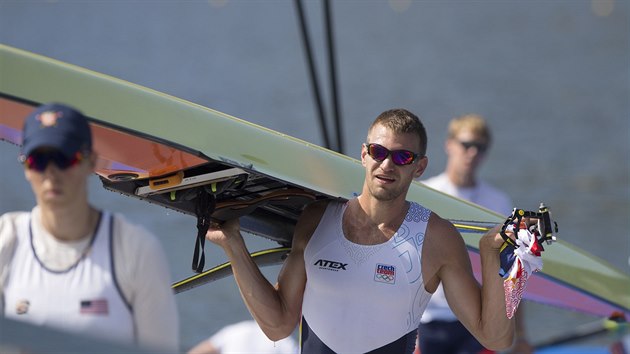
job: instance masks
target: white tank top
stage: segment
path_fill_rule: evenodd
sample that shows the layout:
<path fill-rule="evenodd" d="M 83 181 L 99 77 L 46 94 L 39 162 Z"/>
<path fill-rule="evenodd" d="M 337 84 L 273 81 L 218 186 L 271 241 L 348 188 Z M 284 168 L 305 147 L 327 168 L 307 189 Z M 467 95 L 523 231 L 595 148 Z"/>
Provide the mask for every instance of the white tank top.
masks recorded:
<path fill-rule="evenodd" d="M 342 220 L 347 204 L 331 202 L 328 206 L 318 226 L 306 247 L 304 256 L 307 276 L 302 312 L 311 329 L 329 348 L 338 353 L 362 353 L 379 348 L 402 337 L 417 328 L 423 312 L 431 296 L 425 289 L 421 269 L 421 259 L 424 236 L 431 211 L 416 203 L 411 203 L 404 221 L 395 235 L 387 242 L 375 245 L 361 245 L 353 243 L 346 239 L 342 230 Z"/>
<path fill-rule="evenodd" d="M 5 317 L 78 333 L 86 334 L 125 343 L 134 343 L 134 325 L 130 307 L 123 298 L 116 282 L 114 271 L 112 248 L 112 215 L 108 212 L 103 212 L 93 238 L 87 252 L 73 265 L 65 270 L 55 271 L 48 269 L 39 259 L 34 248 L 31 222 L 35 222 L 29 213 L 25 213 L 17 223 L 16 249 L 10 264 L 9 275 L 4 289 L 5 301 Z"/>

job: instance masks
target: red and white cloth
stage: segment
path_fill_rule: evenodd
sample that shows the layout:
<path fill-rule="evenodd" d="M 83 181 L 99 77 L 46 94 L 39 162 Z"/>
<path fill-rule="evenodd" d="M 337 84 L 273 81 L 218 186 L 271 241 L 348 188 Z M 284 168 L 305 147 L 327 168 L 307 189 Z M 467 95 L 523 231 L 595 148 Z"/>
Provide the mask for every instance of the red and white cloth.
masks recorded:
<path fill-rule="evenodd" d="M 511 319 L 514 315 L 522 298 L 526 283 L 530 275 L 534 272 L 541 270 L 543 266 L 541 255 L 542 248 L 537 240 L 536 229 L 533 234 L 527 229 L 525 224 L 521 222 L 521 226 L 517 232 L 515 242 L 517 246 L 514 249 L 515 260 L 507 273 L 504 277 L 504 286 L 507 317 Z M 515 226 L 509 225 L 506 231 L 513 231 Z"/>

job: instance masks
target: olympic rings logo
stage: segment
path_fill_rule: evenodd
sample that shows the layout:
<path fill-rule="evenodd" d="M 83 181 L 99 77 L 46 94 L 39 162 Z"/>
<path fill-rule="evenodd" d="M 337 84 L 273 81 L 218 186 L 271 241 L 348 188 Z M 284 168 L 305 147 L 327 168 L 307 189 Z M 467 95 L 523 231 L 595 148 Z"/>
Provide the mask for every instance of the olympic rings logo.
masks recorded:
<path fill-rule="evenodd" d="M 395 276 L 393 275 L 381 274 L 377 273 L 376 275 L 375 273 L 375 280 L 383 282 L 390 283 L 394 281 L 395 280 Z"/>

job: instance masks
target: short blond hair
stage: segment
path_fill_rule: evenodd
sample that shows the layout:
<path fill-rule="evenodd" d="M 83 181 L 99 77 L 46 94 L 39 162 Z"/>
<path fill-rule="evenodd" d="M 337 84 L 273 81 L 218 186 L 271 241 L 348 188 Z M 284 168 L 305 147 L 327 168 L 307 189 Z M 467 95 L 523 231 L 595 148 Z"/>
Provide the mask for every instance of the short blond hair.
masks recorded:
<path fill-rule="evenodd" d="M 376 125 L 381 125 L 398 134 L 410 133 L 416 135 L 419 139 L 419 145 L 420 149 L 418 153 L 422 157 L 426 155 L 427 145 L 428 142 L 426 130 L 419 117 L 406 109 L 399 108 L 395 109 L 392 109 L 382 112 L 374 121 L 368 129 L 368 136 Z"/>
<path fill-rule="evenodd" d="M 448 138 L 451 139 L 456 137 L 460 132 L 465 131 L 472 131 L 476 135 L 478 135 L 485 139 L 488 144 L 491 142 L 491 134 L 490 129 L 485 119 L 481 115 L 475 114 L 467 114 L 454 118 L 450 122 L 448 128 Z"/>

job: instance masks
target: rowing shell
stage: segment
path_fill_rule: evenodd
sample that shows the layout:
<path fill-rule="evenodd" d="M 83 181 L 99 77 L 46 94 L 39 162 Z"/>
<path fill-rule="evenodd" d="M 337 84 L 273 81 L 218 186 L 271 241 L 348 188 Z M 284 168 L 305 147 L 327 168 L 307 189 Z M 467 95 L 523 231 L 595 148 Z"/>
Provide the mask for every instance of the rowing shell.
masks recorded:
<path fill-rule="evenodd" d="M 140 86 L 58 61 L 0 44 L 0 64 L 2 72 L 0 83 L 0 139 L 21 145 L 21 127 L 25 116 L 38 104 L 54 101 L 66 103 L 78 108 L 90 118 L 95 148 L 99 156 L 96 171 L 104 187 L 122 194 L 192 215 L 207 212 L 219 219 L 241 216 L 241 226 L 245 231 L 274 240 L 286 247 L 290 246 L 295 223 L 304 206 L 315 200 L 349 200 L 358 194 L 365 173 L 359 161 L 312 144 L 216 111 Z M 527 299 L 606 317 L 617 310 L 630 315 L 630 277 L 604 261 L 560 240 L 544 252 L 544 269 L 530 278 L 525 295 Z M 457 224 L 469 250 L 474 269 L 479 275 L 478 239 L 489 226 L 503 222 L 504 217 L 473 204 L 447 195 L 415 182 L 409 188 L 407 199 L 418 202 Z M 209 196 L 204 204 L 199 202 L 200 195 Z"/>

